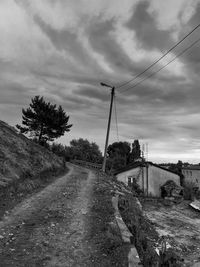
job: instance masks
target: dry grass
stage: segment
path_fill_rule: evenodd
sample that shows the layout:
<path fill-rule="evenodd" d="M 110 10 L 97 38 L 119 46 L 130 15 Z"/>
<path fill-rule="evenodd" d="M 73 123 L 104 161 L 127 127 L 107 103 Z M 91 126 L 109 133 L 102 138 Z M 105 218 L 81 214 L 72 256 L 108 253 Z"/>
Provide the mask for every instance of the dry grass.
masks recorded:
<path fill-rule="evenodd" d="M 29 178 L 35 177 L 49 170 L 60 169 L 64 167 L 62 159 L 57 157 L 52 153 L 46 149 L 34 143 L 24 136 L 16 132 L 15 129 L 1 121 L 0 122 L 0 188 L 5 187 L 11 184 L 15 181 L 22 180 Z"/>

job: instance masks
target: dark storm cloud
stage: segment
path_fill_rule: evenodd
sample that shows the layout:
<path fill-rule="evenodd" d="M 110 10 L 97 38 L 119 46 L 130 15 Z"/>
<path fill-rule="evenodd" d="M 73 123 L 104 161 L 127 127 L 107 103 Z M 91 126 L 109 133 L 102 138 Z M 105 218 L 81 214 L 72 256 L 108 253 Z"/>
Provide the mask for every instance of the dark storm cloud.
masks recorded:
<path fill-rule="evenodd" d="M 75 113 L 86 114 L 88 110 L 88 106 L 93 106 L 93 104 L 92 102 L 85 99 L 77 98 L 76 99 L 74 98 L 64 97 L 63 100 L 62 106 L 69 112 L 73 114 Z"/>
<path fill-rule="evenodd" d="M 159 90 L 148 86 L 145 89 L 144 85 L 134 91 L 133 97 L 129 96 L 125 99 L 124 95 L 118 100 L 118 115 L 119 113 L 118 121 L 122 123 L 122 125 L 119 129 L 123 136 L 130 136 L 132 135 L 142 139 L 152 140 L 156 139 L 162 141 L 171 139 L 175 140 L 179 137 L 186 136 L 189 138 L 190 134 L 194 134 L 193 129 L 190 133 L 190 127 L 186 128 L 183 128 L 180 123 L 184 121 L 186 125 L 197 125 L 197 118 L 190 123 L 191 119 L 194 115 L 199 113 L 198 103 L 200 98 L 200 93 L 195 89 L 188 88 L 188 86 L 176 87 L 172 83 L 171 87 L 166 90 Z M 147 88 L 151 88 L 148 93 L 147 92 Z M 125 114 L 124 110 L 128 110 Z M 127 131 L 128 135 L 125 135 Z"/>
<path fill-rule="evenodd" d="M 154 49 L 156 48 L 162 51 L 164 51 L 172 45 L 172 41 L 171 36 L 172 30 L 162 30 L 158 29 L 157 23 L 155 19 L 155 14 L 151 14 L 147 11 L 150 6 L 150 2 L 144 1 L 139 1 L 137 5 L 134 9 L 133 14 L 129 21 L 127 22 L 126 26 L 135 32 L 137 39 L 142 47 L 146 49 Z"/>
<path fill-rule="evenodd" d="M 127 72 L 133 73 L 138 71 L 137 70 L 139 69 L 136 65 L 125 52 L 121 46 L 117 43 L 115 37 L 114 39 L 113 33 L 115 29 L 115 24 L 116 22 L 113 18 L 112 20 L 93 22 L 87 31 L 88 37 L 91 45 L 95 51 L 96 51 L 105 57 L 106 61 L 109 62 L 110 66 L 118 73 L 118 72 L 127 74 Z"/>
<path fill-rule="evenodd" d="M 187 51 L 181 58 L 181 60 L 185 63 L 187 70 L 190 75 L 197 74 L 199 74 L 200 70 L 200 32 L 200 28 L 198 28 L 185 40 L 183 44 L 178 50 L 179 51 L 185 47 L 189 47 L 190 45 L 198 40 L 199 40 L 196 44 Z M 184 24 L 179 33 L 179 39 L 181 38 L 187 34 L 197 26 L 200 22 L 200 16 L 199 18 L 200 10 L 200 2 L 196 4 L 195 12 L 194 13 L 189 20 L 185 26 Z M 180 13 L 180 18 L 182 14 L 183 13 Z"/>
<path fill-rule="evenodd" d="M 190 19 L 189 20 L 187 24 L 188 24 L 193 28 L 195 27 L 200 23 L 199 18 L 200 6 L 200 2 L 196 4 L 195 12 L 194 13 Z"/>
<path fill-rule="evenodd" d="M 129 103 L 133 102 L 135 104 L 142 104 L 145 106 L 153 106 L 154 108 L 162 106 L 164 108 L 163 109 L 171 107 L 172 105 L 178 108 L 178 105 L 183 105 L 187 97 L 187 87 L 182 86 L 182 87 L 176 85 L 172 82 L 171 84 L 165 84 L 163 85 L 159 83 L 156 83 L 149 81 L 148 82 L 141 84 L 134 88 L 130 88 L 130 89 L 121 94 L 121 103 L 124 103 L 124 106 L 127 102 Z"/>
<path fill-rule="evenodd" d="M 134 119 L 134 118 L 125 124 L 124 123 L 120 129 L 120 124 L 119 127 L 120 131 L 124 134 L 123 135 L 128 137 L 132 139 L 136 138 L 136 137 L 142 140 L 155 140 L 159 141 L 172 138 L 175 135 L 176 129 L 174 126 L 172 127 L 169 122 L 165 120 L 165 116 L 159 119 L 157 117 L 154 120 L 149 117 L 147 117 L 142 120 L 138 121 Z"/>
<path fill-rule="evenodd" d="M 186 23 L 175 15 L 167 16 L 166 12 L 174 11 L 177 7 L 176 3 L 165 4 L 166 10 L 162 10 L 163 2 L 155 1 L 135 1 L 128 0 L 123 3 L 126 13 L 122 7 L 122 2 L 116 0 L 108 4 L 100 0 L 92 2 L 88 0 L 79 2 L 73 1 L 21 1 L 23 5 L 18 6 L 11 0 L 2 2 L 0 11 L 1 15 L 6 14 L 0 23 L 0 28 L 2 39 L 0 43 L 0 112 L 9 118 L 13 117 L 12 121 L 21 118 L 21 108 L 29 105 L 31 98 L 35 95 L 43 95 L 46 100 L 62 106 L 70 116 L 71 123 L 73 123 L 73 133 L 76 137 L 93 138 L 97 140 L 102 149 L 106 129 L 110 97 L 110 89 L 100 86 L 100 82 L 116 85 L 128 80 L 145 69 L 176 42 L 176 36 L 180 39 L 199 23 L 200 4 L 196 9 L 190 20 Z M 135 81 L 126 87 L 116 90 L 116 98 L 120 138 L 131 141 L 135 138 L 148 140 L 155 153 L 179 153 L 183 147 L 180 139 L 185 139 L 184 152 L 192 155 L 192 151 L 200 130 L 198 121 L 200 92 L 199 87 L 200 58 L 199 47 L 196 46 L 179 58 L 175 64 L 171 64 L 160 72 L 135 87 L 123 92 L 123 89 L 135 84 Z M 187 40 L 169 55 L 170 58 L 177 55 L 194 40 L 199 37 L 199 30 L 193 36 Z M 169 60 L 167 58 L 140 78 L 146 77 Z M 114 141 L 115 128 L 113 115 L 110 142 Z M 19 113 L 7 115 L 11 110 L 11 106 L 16 108 Z M 179 2 L 178 10 L 184 9 Z M 189 151 L 190 141 L 194 143 Z M 1 14 L 2 7 L 5 11 Z M 169 16 L 173 21 L 169 22 Z M 165 30 L 158 28 L 162 26 Z"/>
<path fill-rule="evenodd" d="M 30 94 L 34 92 L 36 88 L 32 87 L 30 87 L 28 88 L 18 83 L 8 82 L 4 83 L 1 83 L 0 86 L 0 91 L 5 93 L 1 95 L 0 100 L 0 104 L 9 104 L 22 105 L 27 104 L 30 100 Z"/>
<path fill-rule="evenodd" d="M 82 85 L 78 86 L 80 87 L 79 89 L 74 91 L 74 94 L 85 97 L 93 99 L 98 101 L 102 101 L 106 102 L 110 101 L 110 100 L 106 91 L 103 87 L 101 89 L 96 87 L 92 87 L 88 85 Z"/>
<path fill-rule="evenodd" d="M 59 31 L 54 29 L 49 25 L 44 22 L 41 18 L 35 16 L 35 20 L 38 25 L 39 25 L 41 29 L 48 37 L 57 50 L 69 52 L 68 53 L 74 58 L 72 59 L 76 60 L 77 66 L 77 71 L 81 71 L 80 67 L 83 67 L 82 71 L 83 73 L 87 71 L 89 69 L 93 72 L 101 74 L 105 74 L 104 69 L 100 68 L 95 59 L 91 57 L 91 54 L 86 50 L 81 42 L 78 38 L 77 32 L 72 32 L 66 29 L 60 30 Z M 84 67 L 87 66 L 86 68 Z"/>
<path fill-rule="evenodd" d="M 44 81 L 50 85 L 57 85 L 58 83 L 58 81 L 77 83 L 77 84 L 81 83 L 92 84 L 96 85 L 97 83 L 97 79 L 90 77 L 84 76 L 79 73 L 75 74 L 70 74 L 62 72 L 56 73 L 50 72 L 45 70 L 37 71 L 39 70 L 35 70 L 32 72 L 36 75 L 35 76 L 39 77 L 44 80 Z M 66 86 L 69 86 L 70 88 L 70 85 L 64 85 L 60 88 L 64 89 L 65 87 L 67 90 Z"/>
<path fill-rule="evenodd" d="M 186 70 L 186 77 L 189 76 L 190 76 L 191 79 L 193 79 L 192 77 L 196 75 L 199 76 L 200 68 L 200 28 L 191 38 L 186 41 L 185 40 L 184 46 L 183 48 L 179 48 L 175 53 L 177 54 L 184 49 L 191 46 L 191 43 L 192 45 L 195 41 L 195 45 L 190 48 L 190 49 L 186 51 L 186 53 L 181 56 L 180 61 L 183 62 L 184 65 Z M 197 39 L 199 41 L 196 43 Z"/>

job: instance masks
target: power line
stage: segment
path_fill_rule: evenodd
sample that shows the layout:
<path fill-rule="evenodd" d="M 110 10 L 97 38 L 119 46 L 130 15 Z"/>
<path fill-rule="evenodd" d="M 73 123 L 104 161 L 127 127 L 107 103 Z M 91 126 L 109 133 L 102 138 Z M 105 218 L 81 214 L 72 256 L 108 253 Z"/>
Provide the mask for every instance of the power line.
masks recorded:
<path fill-rule="evenodd" d="M 118 89 L 130 83 L 135 80 L 139 77 L 145 73 L 155 65 L 167 55 L 175 48 L 181 43 L 197 29 L 200 27 L 200 24 L 198 24 L 195 28 L 186 35 L 178 42 L 173 46 L 164 54 L 157 60 L 148 67 L 145 70 L 138 74 L 136 76 L 129 80 L 125 82 L 118 86 L 116 86 L 116 89 Z"/>
<path fill-rule="evenodd" d="M 120 92 L 124 92 L 130 89 L 134 88 L 140 84 L 144 81 L 148 79 L 153 76 L 159 72 L 175 60 L 187 51 L 197 43 L 200 41 L 200 38 L 194 42 L 188 47 L 181 52 L 177 55 L 171 60 L 166 64 L 160 68 L 155 72 L 146 77 L 135 84 L 134 85 L 127 88 L 124 88 L 126 89 Z"/>
<path fill-rule="evenodd" d="M 118 124 L 117 114 L 116 101 L 116 97 L 114 94 L 114 102 L 115 116 L 116 129 L 117 137 L 118 143 L 119 141 L 119 137 Z"/>

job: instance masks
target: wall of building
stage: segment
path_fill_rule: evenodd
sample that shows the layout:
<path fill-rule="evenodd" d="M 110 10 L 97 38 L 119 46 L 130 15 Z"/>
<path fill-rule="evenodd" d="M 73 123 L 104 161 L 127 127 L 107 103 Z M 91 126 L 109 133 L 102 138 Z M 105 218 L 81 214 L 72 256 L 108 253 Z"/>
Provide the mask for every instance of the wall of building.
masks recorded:
<path fill-rule="evenodd" d="M 142 177 L 146 176 L 146 169 L 139 167 L 133 169 L 126 171 L 125 171 L 121 173 L 116 175 L 117 179 L 118 180 L 122 182 L 123 182 L 128 185 L 128 181 L 129 177 L 134 178 L 136 178 L 136 180 L 141 189 L 143 188 L 143 181 Z"/>
<path fill-rule="evenodd" d="M 196 186 L 200 187 L 200 170 L 193 170 L 187 169 L 183 169 L 182 172 L 185 178 L 185 182 L 191 182 L 195 184 Z"/>
<path fill-rule="evenodd" d="M 160 187 L 164 184 L 169 180 L 173 180 L 176 184 L 180 186 L 180 179 L 179 175 L 176 174 L 168 171 L 166 171 L 158 167 L 151 165 L 149 165 L 149 172 L 148 170 L 149 176 L 148 174 L 149 178 L 148 194 L 154 196 L 160 196 L 161 194 Z"/>
<path fill-rule="evenodd" d="M 157 197 L 160 197 L 161 195 L 160 187 L 167 181 L 169 180 L 173 180 L 177 185 L 180 185 L 180 179 L 179 175 L 173 173 L 162 169 L 153 165 L 148 164 L 148 167 L 138 167 L 121 173 L 116 175 L 117 179 L 122 182 L 123 182 L 128 185 L 128 180 L 131 178 L 136 178 L 136 180 L 141 189 L 144 191 L 145 195 L 149 195 Z"/>

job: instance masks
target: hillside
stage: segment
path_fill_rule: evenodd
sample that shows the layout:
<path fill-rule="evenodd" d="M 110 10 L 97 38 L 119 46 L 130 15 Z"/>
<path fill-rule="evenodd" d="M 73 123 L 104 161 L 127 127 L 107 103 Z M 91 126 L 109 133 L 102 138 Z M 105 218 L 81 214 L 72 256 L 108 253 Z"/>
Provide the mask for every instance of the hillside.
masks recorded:
<path fill-rule="evenodd" d="M 15 129 L 4 122 L 0 120 L 0 189 L 7 187 L 12 184 L 16 184 L 19 181 L 27 179 L 27 178 L 32 179 L 38 176 L 40 176 L 46 172 L 50 171 L 54 172 L 59 170 L 64 169 L 63 160 L 52 153 L 46 149 L 38 145 L 27 138 L 21 134 L 18 134 Z"/>

